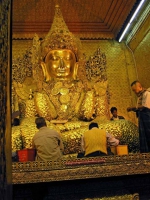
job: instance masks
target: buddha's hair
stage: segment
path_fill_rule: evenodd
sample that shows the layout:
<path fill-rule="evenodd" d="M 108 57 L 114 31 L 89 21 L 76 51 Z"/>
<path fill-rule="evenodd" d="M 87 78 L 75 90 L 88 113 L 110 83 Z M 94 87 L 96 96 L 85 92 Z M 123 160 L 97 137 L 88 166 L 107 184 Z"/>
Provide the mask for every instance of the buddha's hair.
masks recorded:
<path fill-rule="evenodd" d="M 39 117 L 35 119 L 35 122 L 36 126 L 38 129 L 44 126 L 47 126 L 46 123 L 45 119 L 43 117 Z"/>
<path fill-rule="evenodd" d="M 131 87 L 137 83 L 141 83 L 137 80 L 136 80 L 131 83 Z"/>
<path fill-rule="evenodd" d="M 99 128 L 98 124 L 95 122 L 93 122 L 89 124 L 89 130 L 90 130 L 95 127 Z"/>
<path fill-rule="evenodd" d="M 112 113 L 116 110 L 117 112 L 117 108 L 115 107 L 111 107 L 110 112 Z"/>

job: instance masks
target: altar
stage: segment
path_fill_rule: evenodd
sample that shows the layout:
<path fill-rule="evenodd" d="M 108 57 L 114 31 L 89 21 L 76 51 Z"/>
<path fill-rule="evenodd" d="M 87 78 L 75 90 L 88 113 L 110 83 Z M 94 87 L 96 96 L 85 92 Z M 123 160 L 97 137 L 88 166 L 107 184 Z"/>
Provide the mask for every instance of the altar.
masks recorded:
<path fill-rule="evenodd" d="M 81 149 L 81 137 L 85 131 L 87 131 L 90 122 L 95 122 L 99 124 L 100 129 L 104 129 L 109 133 L 120 140 L 120 144 L 128 145 L 129 152 L 139 153 L 139 135 L 136 123 L 133 123 L 132 119 L 126 119 L 110 121 L 110 102 L 111 94 L 109 88 L 112 83 L 108 81 L 107 64 L 107 59 L 105 54 L 99 47 L 87 60 L 83 51 L 81 41 L 70 32 L 63 18 L 60 7 L 56 4 L 55 9 L 55 13 L 52 25 L 46 36 L 41 40 L 36 33 L 34 37 L 31 46 L 21 57 L 13 58 L 12 69 L 12 113 L 19 113 L 18 117 L 20 121 L 19 126 L 12 126 L 12 152 L 16 152 L 18 150 L 28 148 L 32 148 L 32 138 L 38 130 L 35 125 L 35 117 L 41 117 L 45 118 L 47 126 L 48 127 L 57 131 L 60 135 L 64 144 L 64 154 L 80 153 Z"/>
<path fill-rule="evenodd" d="M 28 199 L 73 199 L 92 199 L 96 198 L 107 199 L 139 199 L 139 193 L 142 197 L 148 193 L 149 187 L 148 179 L 150 172 L 150 154 L 139 154 L 139 141 L 138 128 L 134 120 L 130 120 L 129 116 L 124 120 L 110 121 L 110 99 L 112 99 L 112 95 L 109 89 L 111 87 L 110 74 L 107 73 L 107 59 L 105 54 L 99 48 L 86 60 L 85 55 L 82 50 L 81 45 L 81 41 L 76 38 L 69 31 L 63 19 L 59 6 L 56 6 L 54 21 L 50 30 L 46 36 L 42 41 L 36 34 L 34 38 L 31 46 L 22 57 L 13 60 L 12 89 L 12 113 L 19 109 L 20 111 L 20 125 L 12 127 L 12 151 L 28 148 L 32 148 L 32 139 L 37 130 L 35 126 L 35 118 L 42 115 L 47 121 L 47 126 L 59 132 L 62 138 L 64 145 L 64 154 L 62 160 L 57 161 L 37 162 L 13 162 L 12 167 L 12 176 L 14 192 L 14 199 L 21 199 L 20 193 Z M 80 151 L 82 134 L 88 129 L 88 126 L 91 121 L 97 122 L 102 129 L 105 129 L 120 140 L 120 144 L 124 145 L 128 145 L 129 154 L 120 156 L 118 155 L 102 157 L 77 159 L 77 155 Z M 140 175 L 143 175 L 143 183 L 142 189 L 147 186 L 145 193 L 140 191 Z M 131 103 L 131 98 L 124 95 L 126 104 Z"/>
<path fill-rule="evenodd" d="M 140 199 L 144 199 L 144 194 L 146 198 L 150 197 L 149 189 L 150 187 L 149 181 L 150 173 L 150 154 L 140 154 L 132 154 L 121 156 L 113 156 L 101 157 L 85 159 L 75 159 L 77 158 L 64 159 L 59 162 L 50 161 L 46 162 L 22 162 L 24 163 L 16 162 L 12 163 L 12 176 L 14 192 L 15 198 L 18 199 L 17 190 L 23 194 L 28 196 L 28 198 L 37 194 L 40 195 L 38 191 L 38 187 L 44 187 L 43 190 L 39 189 L 43 196 L 43 198 L 45 194 L 47 198 L 52 199 L 69 199 L 70 197 L 73 199 L 113 199 L 113 198 L 125 200 L 130 199 L 139 199 L 139 193 L 141 197 Z M 109 186 L 109 192 L 107 191 Z"/>
<path fill-rule="evenodd" d="M 37 162 L 36 161 L 30 162 L 13 162 L 12 167 L 13 180 L 13 184 L 24 184 L 28 183 L 49 182 L 60 181 L 73 180 L 84 179 L 95 178 L 112 177 L 130 175 L 142 174 L 146 174 L 150 173 L 150 154 L 140 154 L 132 154 L 121 156 L 113 156 L 90 158 L 89 159 L 85 158 L 80 159 L 74 158 L 62 160 L 58 162 L 57 161 Z"/>

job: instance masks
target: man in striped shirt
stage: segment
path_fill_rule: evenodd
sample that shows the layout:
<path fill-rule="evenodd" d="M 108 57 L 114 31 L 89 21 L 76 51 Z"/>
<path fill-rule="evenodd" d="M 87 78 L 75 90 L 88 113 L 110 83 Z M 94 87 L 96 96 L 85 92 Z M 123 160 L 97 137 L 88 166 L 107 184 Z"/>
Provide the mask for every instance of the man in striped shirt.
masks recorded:
<path fill-rule="evenodd" d="M 128 112 L 132 111 L 136 112 L 138 118 L 139 130 L 140 149 L 140 151 L 141 153 L 145 153 L 150 152 L 150 88 L 146 89 L 143 87 L 139 81 L 134 81 L 131 85 L 132 91 L 136 94 L 138 98 L 137 99 L 137 103 L 136 107 L 128 107 L 127 110 Z"/>

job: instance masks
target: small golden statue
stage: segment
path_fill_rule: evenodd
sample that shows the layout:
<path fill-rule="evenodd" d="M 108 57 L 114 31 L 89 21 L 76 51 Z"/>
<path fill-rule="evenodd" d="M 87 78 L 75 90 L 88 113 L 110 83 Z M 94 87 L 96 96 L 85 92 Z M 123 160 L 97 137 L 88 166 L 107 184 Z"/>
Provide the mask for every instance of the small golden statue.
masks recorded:
<path fill-rule="evenodd" d="M 34 125 L 34 121 L 29 118 L 33 119 L 37 116 L 43 116 L 48 122 L 49 126 L 52 126 L 51 121 L 56 124 L 55 128 L 59 129 L 63 133 L 62 135 L 66 148 L 66 153 L 71 153 L 79 151 L 80 145 L 80 139 L 82 132 L 87 129 L 87 122 L 93 120 L 97 120 L 97 122 L 103 121 L 109 119 L 108 89 L 107 85 L 106 62 L 106 57 L 104 53 L 101 53 L 100 48 L 94 54 L 87 62 L 82 51 L 81 41 L 74 36 L 68 29 L 61 13 L 59 6 L 56 6 L 54 21 L 48 34 L 42 41 L 35 35 L 32 48 L 28 51 L 22 60 L 21 64 L 14 60 L 13 67 L 13 85 L 14 90 L 13 94 L 17 96 L 20 110 L 21 112 L 22 126 L 23 138 L 26 138 L 27 133 L 25 134 L 29 128 L 26 124 L 30 124 L 30 130 Z M 107 121 L 103 122 L 112 133 L 112 122 Z M 120 135 L 120 126 L 114 135 Z M 131 130 L 136 128 L 133 124 Z M 136 129 L 135 133 L 133 134 L 138 134 Z M 36 128 L 32 133 L 36 132 Z M 115 122 L 119 124 L 120 122 Z"/>

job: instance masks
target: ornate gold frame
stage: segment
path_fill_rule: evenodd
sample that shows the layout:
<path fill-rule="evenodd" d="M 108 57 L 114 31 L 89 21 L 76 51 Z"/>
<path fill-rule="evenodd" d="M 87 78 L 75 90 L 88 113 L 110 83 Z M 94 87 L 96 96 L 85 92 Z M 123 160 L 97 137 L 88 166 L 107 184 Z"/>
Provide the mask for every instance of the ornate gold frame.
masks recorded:
<path fill-rule="evenodd" d="M 70 180 L 85 179 L 94 178 L 111 177 L 129 175 L 146 174 L 150 173 L 150 154 L 149 153 L 145 154 L 132 154 L 120 156 L 116 156 L 100 157 L 95 158 L 73 159 L 69 159 L 63 160 L 59 162 L 55 161 L 41 162 L 14 162 L 12 165 L 12 183 L 15 184 L 37 183 L 42 182 L 48 182 L 59 181 Z"/>

